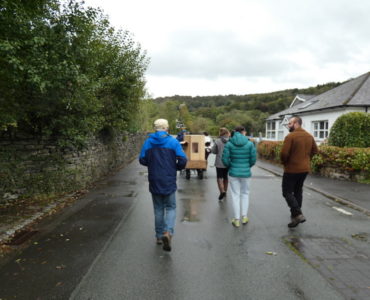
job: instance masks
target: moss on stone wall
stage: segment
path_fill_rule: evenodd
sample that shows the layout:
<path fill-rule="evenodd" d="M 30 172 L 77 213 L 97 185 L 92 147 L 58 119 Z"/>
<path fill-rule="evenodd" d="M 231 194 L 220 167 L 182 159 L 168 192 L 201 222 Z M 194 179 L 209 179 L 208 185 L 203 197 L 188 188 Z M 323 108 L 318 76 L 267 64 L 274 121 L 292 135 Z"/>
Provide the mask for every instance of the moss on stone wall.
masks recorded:
<path fill-rule="evenodd" d="M 49 197 L 65 194 L 85 187 L 102 177 L 126 164 L 136 157 L 145 138 L 144 134 L 120 134 L 109 140 L 99 137 L 91 139 L 86 148 L 81 150 L 75 149 L 61 149 L 52 141 L 27 139 L 5 140 L 0 140 L 0 202 L 8 202 L 18 198 Z"/>

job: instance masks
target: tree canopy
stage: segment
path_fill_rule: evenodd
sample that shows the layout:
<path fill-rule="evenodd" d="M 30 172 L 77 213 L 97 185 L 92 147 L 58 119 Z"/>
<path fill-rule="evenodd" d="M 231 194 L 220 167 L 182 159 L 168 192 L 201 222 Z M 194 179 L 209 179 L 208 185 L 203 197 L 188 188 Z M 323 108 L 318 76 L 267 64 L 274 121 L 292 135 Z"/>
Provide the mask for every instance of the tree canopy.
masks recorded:
<path fill-rule="evenodd" d="M 63 4 L 58 0 L 41 0 L 37 1 L 15 0 L 0 0 L 0 132 L 19 132 L 46 137 L 56 137 L 61 141 L 67 141 L 77 144 L 82 143 L 86 137 L 108 127 L 120 130 L 134 130 L 134 124 L 139 111 L 140 101 L 145 93 L 145 82 L 144 75 L 148 62 L 145 52 L 133 40 L 129 32 L 115 30 L 99 9 L 85 8 L 81 2 L 73 0 Z"/>

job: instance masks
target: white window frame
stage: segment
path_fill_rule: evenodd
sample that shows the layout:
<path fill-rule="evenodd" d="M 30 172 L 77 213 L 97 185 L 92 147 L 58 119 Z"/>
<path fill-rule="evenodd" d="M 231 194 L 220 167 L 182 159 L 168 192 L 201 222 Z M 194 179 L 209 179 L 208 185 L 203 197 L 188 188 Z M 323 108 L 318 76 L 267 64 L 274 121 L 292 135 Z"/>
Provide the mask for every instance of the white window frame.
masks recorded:
<path fill-rule="evenodd" d="M 327 138 L 329 134 L 329 121 L 327 120 L 320 120 L 316 121 L 312 121 L 312 131 L 314 138 L 319 140 L 323 140 Z"/>
<path fill-rule="evenodd" d="M 276 121 L 267 121 L 266 128 L 266 135 L 267 139 L 276 139 Z"/>

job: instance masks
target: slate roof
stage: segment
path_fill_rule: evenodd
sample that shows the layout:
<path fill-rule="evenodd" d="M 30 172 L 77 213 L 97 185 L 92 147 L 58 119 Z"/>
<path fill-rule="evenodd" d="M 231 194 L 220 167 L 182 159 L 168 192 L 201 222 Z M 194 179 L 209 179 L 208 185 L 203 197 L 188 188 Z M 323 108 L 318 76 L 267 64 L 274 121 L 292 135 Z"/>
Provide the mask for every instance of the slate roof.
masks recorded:
<path fill-rule="evenodd" d="M 303 103 L 296 105 L 274 114 L 268 117 L 267 120 L 281 119 L 284 115 L 290 115 L 294 114 L 295 111 L 297 111 L 297 107 L 301 106 L 304 102 Z"/>
<path fill-rule="evenodd" d="M 301 114 L 301 113 L 319 110 L 331 109 L 336 107 L 353 106 L 370 106 L 370 71 L 356 78 L 350 80 L 337 87 L 323 93 L 301 103 L 279 112 L 268 117 L 267 120 L 280 119 L 285 115 Z"/>

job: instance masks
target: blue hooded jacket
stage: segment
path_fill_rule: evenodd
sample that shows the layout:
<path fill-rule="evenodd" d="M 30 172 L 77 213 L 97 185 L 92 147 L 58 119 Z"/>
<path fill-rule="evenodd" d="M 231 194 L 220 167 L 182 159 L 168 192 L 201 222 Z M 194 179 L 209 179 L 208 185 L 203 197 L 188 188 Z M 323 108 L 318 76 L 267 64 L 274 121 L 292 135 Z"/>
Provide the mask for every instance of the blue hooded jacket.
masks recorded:
<path fill-rule="evenodd" d="M 182 149 L 181 144 L 174 138 L 164 131 L 157 131 L 157 132 L 150 134 L 147 140 L 145 141 L 140 153 L 139 160 L 140 164 L 148 167 L 149 190 L 152 194 L 167 195 L 172 194 L 177 188 L 176 182 L 177 170 L 181 170 L 185 168 L 187 161 L 186 155 Z"/>

